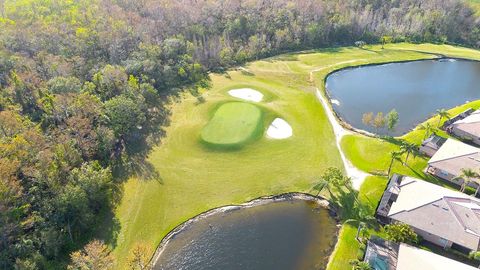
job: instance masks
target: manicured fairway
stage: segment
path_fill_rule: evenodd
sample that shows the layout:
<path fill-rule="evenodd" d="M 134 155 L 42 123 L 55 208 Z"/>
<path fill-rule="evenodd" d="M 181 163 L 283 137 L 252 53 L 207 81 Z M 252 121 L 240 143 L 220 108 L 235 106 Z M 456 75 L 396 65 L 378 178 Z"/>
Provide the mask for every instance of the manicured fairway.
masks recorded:
<path fill-rule="evenodd" d="M 176 226 L 194 216 L 215 207 L 231 204 L 242 203 L 261 196 L 278 194 L 292 191 L 309 192 L 321 173 L 328 167 L 342 165 L 332 129 L 323 109 L 314 94 L 317 87 L 322 91 L 324 78 L 331 71 L 351 65 L 418 59 L 428 59 L 436 57 L 433 53 L 440 53 L 460 57 L 480 57 L 477 51 L 450 46 L 433 45 L 391 44 L 382 49 L 378 46 L 368 46 L 362 49 L 352 47 L 327 49 L 309 52 L 289 54 L 251 63 L 245 66 L 248 72 L 242 70 L 230 71 L 226 74 L 211 74 L 212 89 L 202 92 L 206 102 L 200 103 L 188 93 L 180 101 L 171 105 L 171 120 L 162 143 L 149 154 L 148 164 L 158 172 L 159 176 L 149 180 L 132 177 L 123 185 L 124 194 L 115 212 L 117 225 L 113 234 L 116 238 L 104 237 L 113 247 L 113 254 L 118 262 L 116 269 L 127 269 L 126 259 L 136 244 L 141 243 L 148 246 L 153 250 L 167 233 Z M 270 124 L 275 118 L 280 117 L 290 124 L 294 132 L 292 137 L 284 140 L 274 140 L 261 135 L 256 142 L 236 151 L 213 151 L 199 142 L 202 131 L 212 118 L 216 108 L 221 104 L 238 100 L 228 94 L 229 89 L 250 88 L 259 90 L 267 97 L 261 102 L 255 103 L 263 112 L 263 124 Z M 328 270 L 346 270 L 352 269 L 348 262 L 356 252 L 340 252 L 334 255 L 335 262 L 329 266 Z M 356 246 L 345 240 L 350 239 L 356 229 L 347 224 L 336 249 L 344 250 Z M 357 155 L 367 162 L 376 163 L 376 158 L 363 157 L 370 150 L 362 145 L 351 142 L 356 147 Z M 371 164 L 371 168 L 383 170 L 386 159 L 382 156 L 382 165 Z M 383 145 L 375 149 L 384 150 Z M 109 230 L 102 235 L 112 234 Z"/>
<path fill-rule="evenodd" d="M 246 143 L 254 139 L 263 133 L 262 112 L 257 106 L 248 103 L 238 102 L 231 102 L 222 105 L 217 109 L 213 117 L 203 129 L 201 135 L 201 139 L 208 145 L 214 147 L 241 147 Z"/>

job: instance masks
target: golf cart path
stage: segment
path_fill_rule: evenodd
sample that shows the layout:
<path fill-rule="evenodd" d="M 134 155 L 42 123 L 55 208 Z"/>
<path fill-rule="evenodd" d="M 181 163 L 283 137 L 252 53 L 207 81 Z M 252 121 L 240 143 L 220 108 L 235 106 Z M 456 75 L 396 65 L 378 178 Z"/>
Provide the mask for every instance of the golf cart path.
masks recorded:
<path fill-rule="evenodd" d="M 337 118 L 332 111 L 327 100 L 326 99 L 318 88 L 315 88 L 316 92 L 316 97 L 321 103 L 325 110 L 327 116 L 333 128 L 334 136 L 335 134 L 337 148 L 339 149 L 340 155 L 344 165 L 347 176 L 351 178 L 353 187 L 357 190 L 359 190 L 366 177 L 370 176 L 370 174 L 360 170 L 353 165 L 346 157 L 341 147 L 341 141 L 344 135 L 353 134 L 353 132 L 344 128 L 339 122 Z M 317 72 L 326 68 L 327 67 L 315 69 L 310 72 L 310 81 L 313 82 L 314 72 Z M 362 60 L 352 60 L 348 63 L 353 62 L 360 61 Z M 340 62 L 336 65 L 346 63 L 344 62 Z"/>

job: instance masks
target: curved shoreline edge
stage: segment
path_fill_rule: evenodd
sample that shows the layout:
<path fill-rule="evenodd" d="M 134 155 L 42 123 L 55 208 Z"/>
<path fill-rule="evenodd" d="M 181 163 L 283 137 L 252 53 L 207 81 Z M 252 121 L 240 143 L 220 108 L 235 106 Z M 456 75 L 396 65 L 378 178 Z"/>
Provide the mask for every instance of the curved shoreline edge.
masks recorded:
<path fill-rule="evenodd" d="M 449 59 L 464 61 L 476 62 L 480 62 L 480 60 L 473 59 L 460 57 L 451 57 L 447 55 L 441 54 L 418 51 L 420 53 L 437 56 L 433 58 L 431 58 L 408 60 L 391 61 L 376 63 L 369 63 L 357 65 L 352 65 L 336 69 L 326 74 L 324 78 L 322 78 L 322 83 L 323 87 L 320 93 L 322 97 L 326 97 L 327 102 L 329 110 L 333 113 L 339 124 L 345 129 L 358 134 L 374 138 L 381 138 L 384 136 L 377 134 L 373 133 L 362 129 L 356 128 L 351 125 L 344 120 L 333 108 L 332 99 L 328 92 L 327 86 L 326 85 L 328 77 L 337 73 L 353 69 L 374 66 L 379 66 L 393 64 L 410 63 L 414 62 L 427 61 L 439 61 Z M 417 126 L 424 122 L 429 120 L 429 118 L 423 120 L 403 134 L 393 137 L 400 138 L 415 130 Z M 314 69 L 312 72 L 313 73 L 317 72 Z M 459 104 L 458 106 L 463 104 Z"/>
<path fill-rule="evenodd" d="M 329 206 L 328 200 L 305 193 L 297 192 L 261 197 L 257 198 L 241 204 L 223 206 L 207 210 L 181 223 L 175 227 L 164 236 L 155 251 L 149 262 L 153 267 L 165 249 L 166 245 L 178 234 L 182 232 L 191 224 L 199 220 L 215 214 L 261 205 L 273 202 L 287 201 L 297 199 L 325 203 L 325 206 L 331 214 L 333 211 Z M 430 58 L 409 60 L 391 61 L 376 63 L 370 63 L 355 65 L 355 64 L 333 70 L 326 74 L 322 79 L 322 84 L 323 88 L 319 88 L 315 87 L 315 94 L 317 98 L 322 104 L 326 110 L 327 116 L 329 112 L 333 114 L 337 124 L 346 132 L 342 135 L 353 134 L 358 134 L 379 139 L 380 136 L 366 131 L 354 128 L 344 121 L 333 109 L 331 102 L 331 97 L 329 97 L 326 87 L 326 79 L 334 73 L 349 69 L 371 66 L 420 61 L 426 61 L 431 60 L 436 61 L 444 59 L 453 59 L 480 62 L 480 60 L 458 57 L 452 57 L 441 54 L 424 51 L 416 51 L 428 55 L 434 55 L 435 57 Z M 345 159 L 348 163 L 344 163 L 345 167 L 349 163 L 353 168 L 366 176 L 370 175 L 360 170 L 350 164 L 349 160 Z M 313 74 L 321 70 L 310 70 L 310 82 L 314 84 Z M 339 241 L 337 241 L 329 256 L 329 262 L 330 262 Z M 340 146 L 337 146 L 342 156 L 344 155 Z M 337 229 L 337 240 L 339 235 L 339 230 Z M 338 229 L 340 226 L 336 217 Z M 338 63 L 333 65 L 338 65 Z M 415 126 L 412 130 L 416 128 Z"/>
<path fill-rule="evenodd" d="M 297 200 L 313 202 L 329 211 L 330 216 L 334 218 L 337 222 L 336 238 L 338 238 L 338 220 L 335 211 L 331 208 L 328 200 L 320 196 L 311 195 L 307 193 L 295 192 L 290 192 L 277 195 L 259 197 L 241 204 L 227 205 L 214 208 L 201 213 L 185 221 L 174 228 L 167 234 L 165 236 L 157 247 L 155 252 L 149 262 L 152 267 L 154 267 L 168 244 L 177 235 L 182 232 L 190 225 L 196 222 L 217 214 L 254 207 L 271 203 Z M 333 253 L 334 245 L 329 256 L 329 260 Z"/>

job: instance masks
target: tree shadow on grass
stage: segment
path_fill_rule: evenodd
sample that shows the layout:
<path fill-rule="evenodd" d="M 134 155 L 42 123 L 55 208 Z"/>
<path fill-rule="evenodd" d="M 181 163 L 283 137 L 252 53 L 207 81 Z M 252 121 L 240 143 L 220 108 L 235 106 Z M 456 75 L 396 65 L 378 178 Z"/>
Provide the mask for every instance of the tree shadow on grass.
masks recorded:
<path fill-rule="evenodd" d="M 400 139 L 390 136 L 381 136 L 380 139 L 389 143 L 391 143 L 395 145 L 400 146 L 405 142 L 404 140 Z"/>
<path fill-rule="evenodd" d="M 116 218 L 114 213 L 111 211 L 102 214 L 101 219 L 95 233 L 96 238 L 102 240 L 113 249 L 117 246 L 118 237 L 121 227 L 120 221 Z"/>
<path fill-rule="evenodd" d="M 164 185 L 164 182 L 160 174 L 153 164 L 147 160 L 143 160 L 135 164 L 134 171 L 135 175 L 139 178 L 143 180 L 152 181 L 156 181 L 160 184 Z"/>
<path fill-rule="evenodd" d="M 384 54 L 380 51 L 378 51 L 370 49 L 363 47 L 358 47 L 359 49 L 370 52 L 377 54 L 383 55 Z"/>
<path fill-rule="evenodd" d="M 355 190 L 340 190 L 335 194 L 331 194 L 331 201 L 333 205 L 337 212 L 339 218 L 342 223 L 359 224 L 359 222 L 363 222 L 367 224 L 367 226 L 376 230 L 380 229 L 380 225 L 377 223 L 373 217 L 375 213 L 375 209 L 371 207 L 368 203 L 363 203 L 358 199 L 359 192 Z M 368 201 L 371 203 L 369 199 L 367 196 Z"/>

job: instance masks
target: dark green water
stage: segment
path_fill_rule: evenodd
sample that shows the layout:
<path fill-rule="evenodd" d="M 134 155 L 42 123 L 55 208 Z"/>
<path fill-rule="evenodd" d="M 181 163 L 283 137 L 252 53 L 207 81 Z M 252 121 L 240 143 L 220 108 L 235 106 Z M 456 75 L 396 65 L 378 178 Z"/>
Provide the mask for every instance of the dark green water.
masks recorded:
<path fill-rule="evenodd" d="M 213 215 L 190 225 L 182 232 L 169 242 L 154 268 L 156 270 L 279 270 L 325 269 L 330 253 L 336 241 L 336 223 L 330 216 L 327 210 L 314 203 L 299 200 L 274 202 L 263 205 Z"/>
<path fill-rule="evenodd" d="M 338 115 L 355 128 L 375 132 L 374 128 L 362 124 L 362 115 L 367 112 L 381 112 L 385 114 L 395 108 L 399 114 L 400 121 L 395 131 L 388 134 L 392 135 L 401 135 L 406 133 L 417 125 L 430 117 L 439 109 L 448 109 L 469 101 L 480 99 L 480 62 L 449 59 L 430 60 L 370 66 L 348 69 L 333 73 L 327 78 L 326 83 L 327 92 L 331 97 L 334 109 Z M 387 134 L 385 129 L 378 132 L 380 134 Z M 340 104 L 335 104 L 337 100 Z"/>

